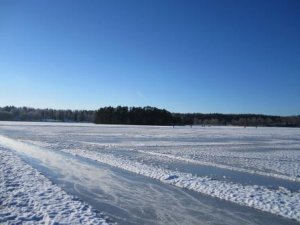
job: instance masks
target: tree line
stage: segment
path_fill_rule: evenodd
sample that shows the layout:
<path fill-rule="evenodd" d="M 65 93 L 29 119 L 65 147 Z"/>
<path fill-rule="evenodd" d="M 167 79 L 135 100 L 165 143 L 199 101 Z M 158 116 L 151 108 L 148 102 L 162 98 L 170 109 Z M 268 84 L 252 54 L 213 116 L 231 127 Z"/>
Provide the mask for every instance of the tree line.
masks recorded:
<path fill-rule="evenodd" d="M 21 107 L 8 106 L 4 107 L 0 107 L 0 120 L 5 121 L 47 121 L 56 122 L 90 122 L 100 124 L 110 124 L 155 125 L 193 125 L 212 126 L 216 125 L 253 126 L 264 126 L 287 127 L 300 127 L 300 116 L 275 116 L 255 114 L 227 114 L 213 113 L 209 114 L 197 113 L 172 113 L 164 109 L 159 109 L 155 107 L 129 107 L 125 106 L 111 107 L 103 107 L 97 110 L 67 110 L 45 109 L 38 109 L 27 107 Z"/>
<path fill-rule="evenodd" d="M 219 125 L 224 126 L 228 125 L 239 126 L 253 126 L 276 127 L 300 127 L 300 115 L 296 116 L 277 116 L 257 114 L 228 114 L 212 113 L 208 114 L 196 113 L 191 114 L 178 114 L 178 116 L 185 118 L 185 120 L 193 121 L 192 124 L 197 125 L 204 125 L 202 126 L 209 125 L 207 126 L 214 125 Z"/>
<path fill-rule="evenodd" d="M 123 124 L 146 125 L 169 125 L 173 124 L 173 114 L 164 109 L 160 109 L 153 107 L 148 106 L 146 107 L 135 107 L 119 106 L 115 108 L 113 107 L 107 107 L 101 108 L 96 111 L 95 118 L 95 123 L 104 124 Z"/>
<path fill-rule="evenodd" d="M 5 121 L 41 121 L 48 122 L 46 121 L 53 122 L 94 122 L 94 117 L 95 111 L 91 110 L 67 110 L 45 109 L 37 109 L 29 107 L 21 107 L 7 106 L 5 107 L 0 107 L 0 120 Z"/>

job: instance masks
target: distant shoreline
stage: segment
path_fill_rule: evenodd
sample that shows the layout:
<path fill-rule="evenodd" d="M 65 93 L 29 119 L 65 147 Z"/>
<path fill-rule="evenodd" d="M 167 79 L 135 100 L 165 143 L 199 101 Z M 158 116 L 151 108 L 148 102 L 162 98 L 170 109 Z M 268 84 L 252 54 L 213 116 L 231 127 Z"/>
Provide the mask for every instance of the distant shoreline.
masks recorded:
<path fill-rule="evenodd" d="M 252 127 L 300 127 L 300 115 L 296 116 L 278 116 L 258 114 L 232 114 L 210 113 L 172 113 L 166 110 L 148 106 L 146 107 L 129 107 L 125 106 L 111 107 L 104 107 L 97 110 L 68 110 L 46 109 L 39 109 L 28 107 L 22 107 L 6 106 L 4 107 L 0 107 L 0 121 L 40 122 L 70 122 L 81 123 L 83 122 L 99 124 L 132 125 L 147 125 L 170 126 L 181 126 L 185 125 L 196 126 L 229 126 Z"/>

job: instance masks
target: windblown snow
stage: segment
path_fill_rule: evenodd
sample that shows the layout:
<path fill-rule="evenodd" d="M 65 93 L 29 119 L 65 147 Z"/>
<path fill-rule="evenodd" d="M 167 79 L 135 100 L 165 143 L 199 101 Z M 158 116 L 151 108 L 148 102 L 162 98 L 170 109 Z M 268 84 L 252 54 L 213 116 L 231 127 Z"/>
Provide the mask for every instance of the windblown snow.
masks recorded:
<path fill-rule="evenodd" d="M 59 187 L 53 184 L 44 176 L 23 161 L 11 151 L 0 147 L 0 223 L 11 224 L 109 224 L 103 215 L 95 211 L 89 206 L 78 199 L 69 195 Z"/>
<path fill-rule="evenodd" d="M 241 205 L 300 221 L 300 190 L 290 190 L 286 187 L 270 187 L 266 185 L 246 184 L 225 179 L 220 179 L 207 175 L 202 176 L 192 171 L 172 167 L 172 164 L 185 163 L 184 165 L 209 166 L 223 170 L 238 171 L 247 174 L 275 179 L 292 182 L 298 187 L 300 180 L 300 129 L 276 128 L 257 128 L 217 127 L 174 127 L 120 126 L 100 126 L 85 124 L 80 125 L 39 123 L 19 123 L 17 127 L 14 123 L 3 123 L 0 132 L 0 145 L 24 153 L 30 149 L 36 152 L 47 150 L 61 152 L 93 160 L 161 181 L 161 182 L 197 192 Z"/>
<path fill-rule="evenodd" d="M 252 207 L 260 210 L 300 221 L 300 192 L 292 192 L 284 188 L 280 188 L 277 190 L 272 190 L 262 186 L 246 186 L 236 183 L 220 181 L 207 177 L 192 176 L 192 174 L 169 170 L 147 165 L 137 162 L 122 159 L 97 153 L 92 153 L 82 150 L 72 150 L 74 151 L 63 150 L 66 152 L 95 160 L 120 168 L 139 174 L 159 180 L 165 183 L 171 184 L 179 187 L 184 188 L 215 197 L 236 203 L 242 205 Z"/>

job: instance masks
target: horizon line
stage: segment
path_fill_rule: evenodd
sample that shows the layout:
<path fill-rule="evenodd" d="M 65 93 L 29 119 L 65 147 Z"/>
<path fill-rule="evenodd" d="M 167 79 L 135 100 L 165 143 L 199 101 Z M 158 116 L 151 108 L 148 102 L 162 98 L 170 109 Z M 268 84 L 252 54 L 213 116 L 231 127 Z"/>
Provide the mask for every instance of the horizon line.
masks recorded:
<path fill-rule="evenodd" d="M 21 108 L 27 108 L 39 110 L 44 110 L 48 109 L 53 110 L 59 110 L 68 111 L 66 110 L 75 111 L 96 111 L 100 109 L 100 108 L 111 107 L 115 108 L 120 106 L 121 107 L 129 107 L 127 108 L 140 107 L 142 108 L 147 107 L 151 107 L 165 110 L 173 114 L 213 114 L 232 115 L 248 115 L 267 116 L 286 117 L 296 117 L 300 116 L 300 112 L 299 114 L 291 115 L 279 115 L 273 114 L 253 113 L 240 113 L 236 112 L 232 113 L 212 112 L 173 112 L 165 108 L 161 108 L 156 106 L 148 106 L 150 105 L 144 106 L 125 106 L 121 105 L 113 106 L 111 105 L 107 106 L 103 106 L 99 107 L 96 109 L 77 109 L 65 108 L 45 107 L 40 107 L 24 106 L 7 105 L 3 106 L 0 106 L 0 108 L 10 107 Z"/>

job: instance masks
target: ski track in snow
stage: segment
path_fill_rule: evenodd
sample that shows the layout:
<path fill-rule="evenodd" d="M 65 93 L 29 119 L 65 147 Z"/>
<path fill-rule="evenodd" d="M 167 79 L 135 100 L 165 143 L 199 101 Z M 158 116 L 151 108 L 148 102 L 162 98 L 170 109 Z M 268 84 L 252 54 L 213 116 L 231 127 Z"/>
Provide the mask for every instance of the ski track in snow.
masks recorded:
<path fill-rule="evenodd" d="M 60 188 L 51 182 L 39 172 L 21 160 L 19 157 L 9 150 L 0 147 L 0 224 L 7 224 L 104 224 L 109 224 L 105 216 L 98 212 L 93 210 L 90 206 L 86 204 L 74 197 L 69 195 Z"/>

